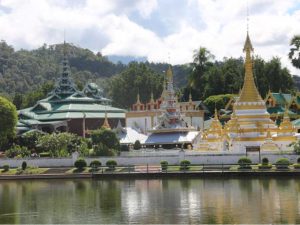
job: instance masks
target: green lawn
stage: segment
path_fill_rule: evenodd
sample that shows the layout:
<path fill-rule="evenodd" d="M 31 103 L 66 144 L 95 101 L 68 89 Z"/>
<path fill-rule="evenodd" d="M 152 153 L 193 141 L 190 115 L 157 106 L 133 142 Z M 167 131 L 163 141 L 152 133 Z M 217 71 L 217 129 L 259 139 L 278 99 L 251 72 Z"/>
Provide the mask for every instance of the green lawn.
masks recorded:
<path fill-rule="evenodd" d="M 20 169 L 15 168 L 13 169 L 9 169 L 9 171 L 4 172 L 2 168 L 2 170 L 0 170 L 0 175 L 19 175 L 23 174 L 21 175 L 36 174 L 41 174 L 47 171 L 49 169 L 47 168 L 28 168 L 25 170 L 24 171 Z"/>

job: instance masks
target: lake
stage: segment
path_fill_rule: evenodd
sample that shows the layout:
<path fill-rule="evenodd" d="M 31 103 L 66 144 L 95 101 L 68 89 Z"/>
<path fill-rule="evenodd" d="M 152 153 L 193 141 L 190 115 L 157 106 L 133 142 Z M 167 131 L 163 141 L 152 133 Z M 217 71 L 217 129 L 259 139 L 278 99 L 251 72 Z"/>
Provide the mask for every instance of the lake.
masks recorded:
<path fill-rule="evenodd" d="M 24 223 L 28 224 L 35 223 L 79 223 L 83 224 L 90 223 L 166 223 L 170 224 L 181 223 L 293 223 L 300 223 L 300 179 L 286 178 L 236 178 L 232 179 L 226 178 L 205 178 L 165 179 L 95 180 L 86 179 L 82 180 L 46 180 L 0 181 L 0 223 Z"/>

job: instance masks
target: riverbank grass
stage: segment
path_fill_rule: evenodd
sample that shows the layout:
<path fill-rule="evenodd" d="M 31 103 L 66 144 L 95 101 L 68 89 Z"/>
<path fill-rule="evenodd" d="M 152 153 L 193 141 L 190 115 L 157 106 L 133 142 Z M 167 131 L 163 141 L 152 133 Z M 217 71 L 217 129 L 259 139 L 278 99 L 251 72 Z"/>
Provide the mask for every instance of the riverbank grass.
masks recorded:
<path fill-rule="evenodd" d="M 33 167 L 29 167 L 24 170 L 21 169 L 23 168 L 17 168 L 9 169 L 8 171 L 0 170 L 0 175 L 24 175 L 37 174 L 41 174 L 46 172 L 49 168 L 43 168 Z"/>

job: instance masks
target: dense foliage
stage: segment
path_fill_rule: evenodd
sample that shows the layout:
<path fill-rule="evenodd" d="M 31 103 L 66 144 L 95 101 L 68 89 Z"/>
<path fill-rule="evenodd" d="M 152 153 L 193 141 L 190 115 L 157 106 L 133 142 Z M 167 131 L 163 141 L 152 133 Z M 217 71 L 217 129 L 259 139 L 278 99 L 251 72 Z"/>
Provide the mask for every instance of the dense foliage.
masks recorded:
<path fill-rule="evenodd" d="M 214 112 L 215 107 L 217 110 L 224 109 L 226 105 L 229 101 L 234 95 L 232 94 L 224 94 L 222 95 L 214 95 L 210 96 L 204 100 L 204 103 L 210 111 L 210 112 Z"/>
<path fill-rule="evenodd" d="M 79 170 L 81 170 L 87 166 L 87 162 L 82 158 L 80 158 L 76 160 L 74 164 L 75 167 Z"/>
<path fill-rule="evenodd" d="M 0 150 L 5 147 L 9 140 L 13 138 L 15 135 L 15 129 L 17 122 L 17 115 L 16 108 L 10 101 L 5 98 L 0 96 Z"/>
<path fill-rule="evenodd" d="M 153 92 L 154 98 L 158 98 L 161 94 L 163 85 L 163 76 L 157 73 L 148 67 L 143 63 L 130 63 L 127 69 L 126 69 L 118 75 L 112 78 L 109 84 L 109 89 L 108 93 L 117 106 L 123 108 L 127 108 L 136 102 L 137 95 L 139 92 L 141 102 L 148 102 Z"/>

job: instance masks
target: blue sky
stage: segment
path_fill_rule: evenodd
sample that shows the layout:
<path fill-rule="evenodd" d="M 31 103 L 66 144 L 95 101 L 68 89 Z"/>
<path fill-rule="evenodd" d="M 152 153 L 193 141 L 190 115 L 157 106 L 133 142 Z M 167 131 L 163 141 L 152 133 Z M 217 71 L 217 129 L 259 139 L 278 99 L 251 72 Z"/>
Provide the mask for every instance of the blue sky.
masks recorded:
<path fill-rule="evenodd" d="M 172 64 L 188 63 L 192 60 L 193 51 L 201 46 L 208 48 L 219 60 L 225 57 L 238 57 L 243 55 L 242 48 L 246 33 L 246 15 L 247 1 L 239 0 L 0 0 L 0 39 L 5 40 L 16 48 L 32 49 L 40 46 L 44 43 L 51 44 L 62 42 L 64 30 L 66 30 L 66 38 L 68 42 L 90 49 L 95 52 L 99 51 L 105 55 L 118 55 L 123 56 L 146 57 L 151 61 L 158 62 L 169 62 L 169 57 Z M 295 34 L 299 34 L 300 20 L 300 2 L 295 0 L 248 0 L 249 12 L 249 25 L 250 35 L 255 49 L 255 53 L 267 60 L 274 56 L 280 57 L 283 64 L 289 68 L 294 75 L 300 73 L 290 65 L 287 55 L 289 48 L 289 41 Z"/>

